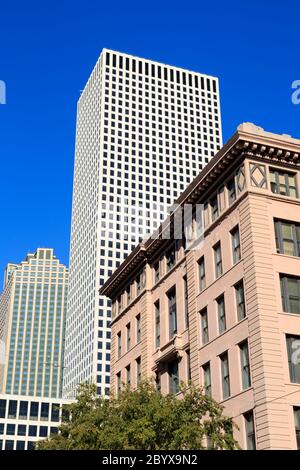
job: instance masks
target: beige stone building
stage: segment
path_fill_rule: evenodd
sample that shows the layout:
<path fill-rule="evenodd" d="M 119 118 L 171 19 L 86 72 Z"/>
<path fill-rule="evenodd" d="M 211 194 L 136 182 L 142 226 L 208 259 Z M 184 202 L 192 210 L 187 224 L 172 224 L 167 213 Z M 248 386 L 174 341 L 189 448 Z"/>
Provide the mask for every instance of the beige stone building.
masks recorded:
<path fill-rule="evenodd" d="M 165 239 L 163 230 L 137 247 L 114 273 L 101 289 L 101 294 L 111 298 L 113 306 L 112 331 L 112 388 L 117 392 L 123 381 L 135 385 L 144 377 L 154 377 L 162 393 L 178 393 L 179 383 L 190 379 L 224 406 L 226 414 L 233 417 L 239 428 L 234 434 L 243 449 L 300 449 L 300 186 L 300 141 L 289 136 L 273 134 L 251 124 L 242 124 L 233 136 L 176 201 L 183 208 L 193 205 L 193 227 L 196 227 L 198 204 L 203 206 L 203 233 L 200 240 L 177 236 L 178 222 L 174 214 L 164 227 L 165 231 L 170 227 L 171 238 Z"/>

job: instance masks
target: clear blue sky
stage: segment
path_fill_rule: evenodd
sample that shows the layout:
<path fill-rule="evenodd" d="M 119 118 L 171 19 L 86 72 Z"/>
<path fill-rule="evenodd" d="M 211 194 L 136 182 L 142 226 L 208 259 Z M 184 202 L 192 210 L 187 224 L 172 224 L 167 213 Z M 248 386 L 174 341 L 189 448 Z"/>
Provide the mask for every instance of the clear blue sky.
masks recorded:
<path fill-rule="evenodd" d="M 300 137 L 299 121 L 300 107 L 291 103 L 291 82 L 300 78 L 299 55 L 299 31 L 300 5 L 298 1 L 266 0 L 213 1 L 193 0 L 125 0 L 105 1 L 101 0 L 19 1 L 0 2 L 0 79 L 7 83 L 7 105 L 0 105 L 0 152 L 1 160 L 0 183 L 1 212 L 0 249 L 0 276 L 8 261 L 21 261 L 28 251 L 40 246 L 54 247 L 57 255 L 64 263 L 68 263 L 75 131 L 76 101 L 103 47 L 111 48 L 220 77 L 222 117 L 224 141 L 228 139 L 240 122 L 252 121 L 271 131 L 290 134 Z"/>

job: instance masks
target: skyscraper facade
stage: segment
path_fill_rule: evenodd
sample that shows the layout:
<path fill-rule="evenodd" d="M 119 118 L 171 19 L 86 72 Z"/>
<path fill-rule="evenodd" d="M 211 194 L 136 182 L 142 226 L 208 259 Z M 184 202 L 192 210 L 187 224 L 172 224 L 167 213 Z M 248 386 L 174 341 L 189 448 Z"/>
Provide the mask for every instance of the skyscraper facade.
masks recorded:
<path fill-rule="evenodd" d="M 66 328 L 66 341 L 64 383 L 64 396 L 72 397 L 79 382 L 88 381 L 97 382 L 98 394 L 108 394 L 110 379 L 110 328 L 111 314 L 110 301 L 97 293 L 105 280 L 146 234 L 152 232 L 167 215 L 167 209 L 222 145 L 218 80 L 214 77 L 104 49 L 99 58 L 78 102 L 70 256 L 70 278 Z"/>
<path fill-rule="evenodd" d="M 18 264 L 8 264 L 5 274 L 4 288 L 0 298 L 0 338 L 3 348 L 2 359 L 0 365 L 0 393 L 54 398 L 62 396 L 62 381 L 66 308 L 68 281 L 68 269 L 60 263 L 53 253 L 53 249 L 45 248 L 38 248 L 34 254 L 28 254 L 25 260 Z"/>

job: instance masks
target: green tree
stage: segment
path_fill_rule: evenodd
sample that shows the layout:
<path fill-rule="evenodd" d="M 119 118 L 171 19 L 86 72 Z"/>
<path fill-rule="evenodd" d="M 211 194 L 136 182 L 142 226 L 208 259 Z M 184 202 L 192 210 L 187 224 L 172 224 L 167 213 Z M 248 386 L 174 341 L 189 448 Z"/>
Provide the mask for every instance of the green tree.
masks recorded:
<path fill-rule="evenodd" d="M 95 386 L 84 384 L 79 387 L 76 403 L 64 407 L 71 419 L 65 419 L 60 428 L 60 433 L 38 443 L 37 450 L 57 449 L 72 450 L 78 449 L 105 450 L 187 450 L 205 449 L 209 441 L 209 448 L 220 449 L 234 449 L 238 448 L 237 444 L 232 435 L 233 424 L 231 418 L 223 416 L 223 408 L 210 397 L 204 395 L 202 391 L 192 386 L 182 386 L 182 395 L 180 399 L 173 395 L 164 396 L 157 392 L 151 382 L 147 381 L 140 384 L 138 388 L 134 390 L 126 387 L 120 392 L 119 396 L 108 399 L 97 397 Z"/>

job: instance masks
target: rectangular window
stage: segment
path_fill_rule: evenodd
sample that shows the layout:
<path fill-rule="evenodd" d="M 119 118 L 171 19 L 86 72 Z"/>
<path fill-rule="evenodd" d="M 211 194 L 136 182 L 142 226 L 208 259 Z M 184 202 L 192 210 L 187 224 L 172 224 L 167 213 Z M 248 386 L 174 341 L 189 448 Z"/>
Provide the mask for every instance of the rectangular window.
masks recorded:
<path fill-rule="evenodd" d="M 141 275 L 139 274 L 136 278 L 136 289 L 137 295 L 139 295 L 141 291 L 142 287 L 141 279 Z"/>
<path fill-rule="evenodd" d="M 198 262 L 199 282 L 199 288 L 201 293 L 205 288 L 206 286 L 206 282 L 205 265 L 205 260 L 203 256 Z"/>
<path fill-rule="evenodd" d="M 249 354 L 248 343 L 247 341 L 243 341 L 243 342 L 239 344 L 240 352 L 241 369 L 242 381 L 242 385 L 243 389 L 248 389 L 251 385 L 250 365 Z"/>
<path fill-rule="evenodd" d="M 167 272 L 169 271 L 175 266 L 176 262 L 176 258 L 175 245 L 173 245 L 171 249 L 170 249 L 166 252 L 166 256 Z"/>
<path fill-rule="evenodd" d="M 5 418 L 6 412 L 6 400 L 4 399 L 0 399 L 0 418 Z"/>
<path fill-rule="evenodd" d="M 214 251 L 215 270 L 215 277 L 217 278 L 221 276 L 223 271 L 222 268 L 222 259 L 221 246 L 220 242 L 216 244 L 213 249 Z"/>
<path fill-rule="evenodd" d="M 26 436 L 26 425 L 18 425 L 18 430 L 17 432 L 19 436 Z"/>
<path fill-rule="evenodd" d="M 59 420 L 59 408 L 60 410 L 59 404 L 57 404 L 53 403 L 51 409 L 51 421 L 56 422 L 60 421 Z"/>
<path fill-rule="evenodd" d="M 300 450 L 300 407 L 294 407 L 294 411 L 295 427 L 296 439 L 297 445 L 297 449 Z"/>
<path fill-rule="evenodd" d="M 159 348 L 160 346 L 160 302 L 158 301 L 154 304 L 155 310 L 155 344 L 156 348 Z"/>
<path fill-rule="evenodd" d="M 159 281 L 160 277 L 160 265 L 159 261 L 155 263 L 153 267 L 154 273 L 154 284 L 155 284 Z"/>
<path fill-rule="evenodd" d="M 211 396 L 211 375 L 210 362 L 209 362 L 202 366 L 203 373 L 204 387 L 204 391 L 205 395 L 210 396 Z"/>
<path fill-rule="evenodd" d="M 15 400 L 9 400 L 8 417 L 9 418 L 16 418 L 17 416 L 17 401 Z"/>
<path fill-rule="evenodd" d="M 216 196 L 212 198 L 210 202 L 211 207 L 211 211 L 212 221 L 216 220 L 219 215 L 218 195 L 214 195 Z"/>
<path fill-rule="evenodd" d="M 126 368 L 126 379 L 127 385 L 130 385 L 131 383 L 131 368 L 129 364 Z"/>
<path fill-rule="evenodd" d="M 300 278 L 292 276 L 280 275 L 281 288 L 282 304 L 283 311 L 290 313 L 300 314 Z"/>
<path fill-rule="evenodd" d="M 169 393 L 174 394 L 178 393 L 179 391 L 179 383 L 178 364 L 178 360 L 174 360 L 168 364 L 169 385 Z"/>
<path fill-rule="evenodd" d="M 186 366 L 187 376 L 187 380 L 188 382 L 191 381 L 191 371 L 190 354 L 190 350 L 186 350 Z"/>
<path fill-rule="evenodd" d="M 229 398 L 230 394 L 230 380 L 229 369 L 228 352 L 226 352 L 221 355 L 220 354 L 221 367 L 222 387 L 223 395 L 223 399 Z"/>
<path fill-rule="evenodd" d="M 41 406 L 41 420 L 48 420 L 49 418 L 49 403 L 42 403 Z"/>
<path fill-rule="evenodd" d="M 168 299 L 169 319 L 169 334 L 170 340 L 177 332 L 177 322 L 176 301 L 176 290 L 174 287 L 167 295 Z"/>
<path fill-rule="evenodd" d="M 208 343 L 209 339 L 208 319 L 207 309 L 208 308 L 204 308 L 204 309 L 200 311 L 201 330 L 202 345 Z"/>
<path fill-rule="evenodd" d="M 270 169 L 271 190 L 273 193 L 298 198 L 298 194 L 296 180 L 296 176 L 294 173 L 290 173 L 273 169 Z"/>
<path fill-rule="evenodd" d="M 256 450 L 255 430 L 254 423 L 253 411 L 249 411 L 242 416 L 244 416 L 245 426 L 245 430 L 246 440 L 247 450 Z"/>
<path fill-rule="evenodd" d="M 229 205 L 231 205 L 236 199 L 236 191 L 235 182 L 235 178 L 233 178 L 227 183 L 228 199 Z"/>
<path fill-rule="evenodd" d="M 20 401 L 19 414 L 19 419 L 27 419 L 28 407 L 28 402 L 24 401 Z"/>
<path fill-rule="evenodd" d="M 232 254 L 233 264 L 237 263 L 241 258 L 240 238 L 239 227 L 235 227 L 231 232 L 232 248 Z"/>
<path fill-rule="evenodd" d="M 136 359 L 136 380 L 138 386 L 141 382 L 141 357 L 140 357 Z"/>
<path fill-rule="evenodd" d="M 283 254 L 290 256 L 295 256 L 300 257 L 300 224 L 290 222 L 281 220 L 275 220 L 275 230 L 276 244 L 277 252 Z"/>
<path fill-rule="evenodd" d="M 127 305 L 129 305 L 131 301 L 131 285 L 127 286 L 126 290 L 127 296 Z"/>
<path fill-rule="evenodd" d="M 189 325 L 188 308 L 188 291 L 187 278 L 185 275 L 183 278 L 184 297 L 184 305 L 185 321 L 185 325 L 187 329 Z"/>
<path fill-rule="evenodd" d="M 126 326 L 127 342 L 127 351 L 129 351 L 131 347 L 131 325 L 129 322 Z"/>
<path fill-rule="evenodd" d="M 140 343 L 141 339 L 141 317 L 139 313 L 136 317 L 136 339 L 137 343 Z"/>
<path fill-rule="evenodd" d="M 117 335 L 117 346 L 118 358 L 120 358 L 122 354 L 121 336 L 121 332 L 120 331 Z"/>
<path fill-rule="evenodd" d="M 221 295 L 216 301 L 217 304 L 218 318 L 219 334 L 223 333 L 226 329 L 226 321 L 225 304 L 224 295 Z"/>
<path fill-rule="evenodd" d="M 286 335 L 287 350 L 288 356 L 288 360 L 290 377 L 290 381 L 293 383 L 300 383 L 300 364 L 299 353 L 298 353 L 300 346 L 300 336 L 298 336 Z"/>
<path fill-rule="evenodd" d="M 236 302 L 237 315 L 238 321 L 239 321 L 246 317 L 245 301 L 244 290 L 244 286 L 243 281 L 241 281 L 234 286 L 235 290 Z"/>
<path fill-rule="evenodd" d="M 121 376 L 121 372 L 120 372 L 116 374 L 116 379 L 117 395 L 120 393 L 122 387 Z"/>

